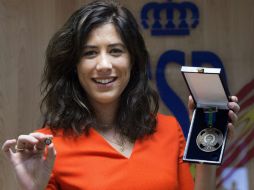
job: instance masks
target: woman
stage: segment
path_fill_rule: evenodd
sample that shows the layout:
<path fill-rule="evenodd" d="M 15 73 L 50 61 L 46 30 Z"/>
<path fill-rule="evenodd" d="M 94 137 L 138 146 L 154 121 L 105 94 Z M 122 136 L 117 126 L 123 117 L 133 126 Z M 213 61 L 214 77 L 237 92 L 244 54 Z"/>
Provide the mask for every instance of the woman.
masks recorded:
<path fill-rule="evenodd" d="M 13 166 L 20 188 L 28 190 L 57 189 L 99 189 L 144 190 L 185 189 L 194 189 L 194 183 L 189 170 L 189 165 L 181 160 L 185 143 L 181 129 L 174 118 L 157 114 L 158 108 L 158 96 L 148 85 L 147 69 L 149 60 L 148 54 L 137 24 L 132 14 L 125 8 L 112 1 L 96 1 L 77 10 L 66 23 L 52 38 L 47 49 L 47 55 L 43 81 L 45 95 L 41 107 L 45 117 L 44 128 L 28 135 L 20 135 L 17 139 L 7 140 L 2 148 L 6 156 Z M 195 189 L 208 189 L 210 183 L 214 183 L 215 167 L 198 165 Z M 229 105 L 230 109 L 229 116 L 232 121 L 236 121 L 239 108 L 236 102 L 237 98 L 233 97 Z M 44 141 L 53 137 L 53 143 L 46 147 Z M 193 109 L 193 102 L 190 97 L 189 104 L 190 113 Z M 231 122 L 229 126 L 231 133 L 234 129 Z M 11 150 L 14 146 L 16 151 Z"/>

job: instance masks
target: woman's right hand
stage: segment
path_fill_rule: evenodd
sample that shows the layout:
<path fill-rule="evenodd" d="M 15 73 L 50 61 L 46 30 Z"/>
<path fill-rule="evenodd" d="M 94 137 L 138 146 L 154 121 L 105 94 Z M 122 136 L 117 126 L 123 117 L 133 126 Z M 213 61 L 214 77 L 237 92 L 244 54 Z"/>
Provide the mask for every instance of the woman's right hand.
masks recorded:
<path fill-rule="evenodd" d="M 47 135 L 40 133 L 32 133 L 28 135 L 20 135 L 17 140 L 15 139 L 8 140 L 3 144 L 2 149 L 7 159 L 10 162 L 14 169 L 18 184 L 21 190 L 44 190 L 48 183 L 51 174 L 55 159 L 56 155 L 56 151 L 52 142 L 47 148 L 44 141 L 48 138 L 52 138 L 52 135 Z"/>

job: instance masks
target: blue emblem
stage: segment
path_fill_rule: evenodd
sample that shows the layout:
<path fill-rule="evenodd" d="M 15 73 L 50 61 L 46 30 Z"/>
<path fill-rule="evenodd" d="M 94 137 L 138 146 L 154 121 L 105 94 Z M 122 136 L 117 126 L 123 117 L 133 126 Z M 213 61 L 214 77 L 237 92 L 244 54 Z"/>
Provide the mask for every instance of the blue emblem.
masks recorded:
<path fill-rule="evenodd" d="M 190 28 L 196 28 L 199 23 L 199 11 L 196 5 L 190 2 L 184 2 L 178 3 L 170 1 L 161 3 L 155 2 L 151 2 L 144 5 L 141 11 L 141 19 L 142 25 L 144 29 L 151 29 L 151 35 L 156 36 L 179 35 L 190 35 Z M 166 13 L 166 23 L 163 23 L 162 18 L 162 13 Z M 149 20 L 154 21 L 149 27 Z M 175 14 L 180 16 L 178 18 L 174 18 Z M 151 18 L 149 18 L 149 15 L 154 16 Z"/>

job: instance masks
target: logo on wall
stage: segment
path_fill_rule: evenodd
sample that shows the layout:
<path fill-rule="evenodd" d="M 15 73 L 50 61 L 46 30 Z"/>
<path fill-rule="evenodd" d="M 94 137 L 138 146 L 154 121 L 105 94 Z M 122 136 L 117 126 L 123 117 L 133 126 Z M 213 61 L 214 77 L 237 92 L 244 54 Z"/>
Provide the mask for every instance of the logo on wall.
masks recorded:
<path fill-rule="evenodd" d="M 199 12 L 198 8 L 194 3 L 188 2 L 184 2 L 176 3 L 178 2 L 173 2 L 169 0 L 168 2 L 156 3 L 158 2 L 151 2 L 144 5 L 141 11 L 141 15 L 142 25 L 144 29 L 151 29 L 151 35 L 155 36 L 176 35 L 190 35 L 190 30 L 196 28 L 199 23 Z M 149 21 L 153 22 L 149 26 Z"/>

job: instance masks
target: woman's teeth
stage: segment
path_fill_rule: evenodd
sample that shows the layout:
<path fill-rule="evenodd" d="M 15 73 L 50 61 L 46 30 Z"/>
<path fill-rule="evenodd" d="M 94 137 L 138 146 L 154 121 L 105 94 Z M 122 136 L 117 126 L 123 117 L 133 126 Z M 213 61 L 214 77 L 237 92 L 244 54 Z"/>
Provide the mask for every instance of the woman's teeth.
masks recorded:
<path fill-rule="evenodd" d="M 112 78 L 110 79 L 94 79 L 96 83 L 105 84 L 107 84 L 114 81 L 116 79 Z"/>

